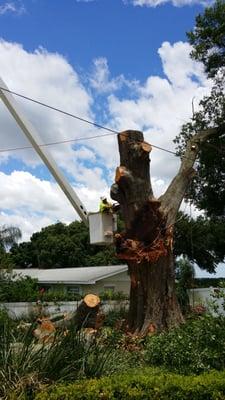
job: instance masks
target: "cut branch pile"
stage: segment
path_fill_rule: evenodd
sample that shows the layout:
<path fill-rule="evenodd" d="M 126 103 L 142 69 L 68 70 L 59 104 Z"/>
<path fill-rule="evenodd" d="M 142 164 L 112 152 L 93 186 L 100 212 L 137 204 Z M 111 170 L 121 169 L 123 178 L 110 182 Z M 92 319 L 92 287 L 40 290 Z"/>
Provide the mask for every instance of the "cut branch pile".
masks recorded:
<path fill-rule="evenodd" d="M 51 343 L 54 339 L 57 328 L 63 329 L 65 333 L 73 324 L 76 330 L 78 331 L 82 329 L 87 330 L 87 333 L 90 333 L 90 331 L 95 332 L 102 326 L 105 316 L 100 311 L 100 299 L 97 295 L 91 294 L 87 294 L 82 301 L 78 307 L 76 311 L 71 314 L 64 314 L 60 320 L 54 321 L 54 317 L 41 317 L 37 319 L 37 327 L 33 330 L 33 334 L 39 342 L 44 344 Z M 29 329 L 32 324 L 20 324 L 17 328 L 22 328 Z"/>

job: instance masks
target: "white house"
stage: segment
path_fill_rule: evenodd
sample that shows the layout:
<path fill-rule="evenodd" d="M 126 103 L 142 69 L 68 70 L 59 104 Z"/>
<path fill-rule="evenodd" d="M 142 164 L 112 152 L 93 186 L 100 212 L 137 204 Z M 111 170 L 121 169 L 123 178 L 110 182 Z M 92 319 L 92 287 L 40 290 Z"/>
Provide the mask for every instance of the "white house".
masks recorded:
<path fill-rule="evenodd" d="M 130 282 L 128 274 L 128 269 L 127 265 L 117 265 L 113 266 L 100 266 L 76 268 L 42 269 L 36 269 L 32 268 L 24 269 L 15 269 L 11 272 L 23 276 L 28 276 L 32 278 L 36 278 L 38 281 L 40 286 L 47 288 L 53 287 L 60 284 L 64 286 L 68 291 L 83 295 L 91 292 L 97 294 L 109 290 L 117 292 L 122 292 L 127 295 L 129 294 L 129 290 Z"/>

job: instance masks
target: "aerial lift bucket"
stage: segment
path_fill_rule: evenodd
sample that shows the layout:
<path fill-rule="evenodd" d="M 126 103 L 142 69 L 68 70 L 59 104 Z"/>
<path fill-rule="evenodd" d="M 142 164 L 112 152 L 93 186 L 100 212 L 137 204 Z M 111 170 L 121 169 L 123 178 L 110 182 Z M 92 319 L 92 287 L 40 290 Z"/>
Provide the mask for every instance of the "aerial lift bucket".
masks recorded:
<path fill-rule="evenodd" d="M 96 212 L 94 213 L 89 213 L 89 225 L 90 239 L 90 243 L 96 245 L 109 245 L 113 243 L 113 236 L 116 230 L 117 226 L 117 217 L 115 214 L 109 213 L 100 212 Z"/>

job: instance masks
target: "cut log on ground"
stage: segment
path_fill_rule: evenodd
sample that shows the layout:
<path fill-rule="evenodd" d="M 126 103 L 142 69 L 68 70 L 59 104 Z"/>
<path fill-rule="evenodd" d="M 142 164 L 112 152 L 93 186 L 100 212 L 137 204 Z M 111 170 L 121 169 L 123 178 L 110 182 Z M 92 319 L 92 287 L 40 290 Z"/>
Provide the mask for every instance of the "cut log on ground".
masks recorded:
<path fill-rule="evenodd" d="M 74 316 L 73 321 L 78 330 L 82 328 L 91 328 L 95 329 L 96 326 L 97 316 L 100 306 L 100 299 L 97 295 L 91 294 L 87 294 L 89 295 L 86 295 L 81 303 L 77 309 L 77 310 Z"/>

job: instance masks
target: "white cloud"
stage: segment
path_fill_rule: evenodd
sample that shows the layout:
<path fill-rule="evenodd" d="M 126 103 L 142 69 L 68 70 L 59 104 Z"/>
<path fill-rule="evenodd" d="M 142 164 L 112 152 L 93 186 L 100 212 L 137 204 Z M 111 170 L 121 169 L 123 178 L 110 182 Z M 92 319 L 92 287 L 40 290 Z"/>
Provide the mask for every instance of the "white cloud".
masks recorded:
<path fill-rule="evenodd" d="M 1 225 L 12 226 L 19 227 L 22 233 L 22 237 L 20 241 L 24 242 L 29 240 L 31 236 L 34 232 L 38 232 L 44 227 L 50 225 L 56 221 L 46 216 L 42 217 L 34 215 L 30 215 L 29 217 L 25 214 L 18 212 L 8 214 L 3 211 L 0 212 L 0 217 Z"/>
<path fill-rule="evenodd" d="M 10 89 L 90 120 L 95 119 L 91 109 L 93 100 L 88 92 L 81 83 L 79 76 L 64 57 L 58 54 L 50 53 L 41 48 L 32 53 L 26 51 L 21 45 L 0 40 L 0 55 L 1 61 L 0 74 Z M 106 179 L 103 172 L 107 172 L 108 166 L 116 165 L 115 161 L 116 138 L 111 137 L 90 141 L 70 143 L 48 147 L 48 150 L 56 161 L 70 176 L 88 210 L 95 210 L 100 196 L 108 190 Z M 40 226 L 40 220 L 43 224 L 58 220 L 71 221 L 76 215 L 73 210 L 68 213 L 64 210 L 71 210 L 71 206 L 60 205 L 55 213 L 53 204 L 58 204 L 56 188 L 51 182 L 43 181 L 28 173 L 16 171 L 12 176 L 3 176 L 5 183 L 0 185 L 6 201 L 0 201 L 0 208 L 6 216 L 0 224 L 6 220 L 19 221 L 22 217 L 26 238 L 31 230 L 25 222 L 32 221 L 34 231 Z M 100 134 L 103 132 L 81 122 L 37 105 L 24 101 L 18 100 L 26 117 L 31 121 L 38 131 L 43 143 L 74 139 Z M 13 148 L 30 145 L 2 102 L 0 102 L 0 135 L 1 149 Z M 39 176 L 38 167 L 43 164 L 33 149 L 21 151 L 0 153 L 0 165 L 4 166 L 15 159 L 24 162 L 24 169 L 37 167 L 33 172 Z M 63 193 L 59 190 L 61 202 L 66 201 Z"/>
<path fill-rule="evenodd" d="M 122 1 L 126 4 L 132 4 L 135 6 L 141 6 L 154 7 L 165 4 L 166 3 L 171 2 L 174 6 L 179 7 L 187 5 L 200 4 L 205 5 L 209 5 L 213 2 L 210 0 L 124 0 Z"/>
<path fill-rule="evenodd" d="M 198 100 L 209 91 L 210 83 L 206 79 L 200 66 L 189 58 L 190 46 L 186 43 L 178 42 L 173 45 L 165 41 L 159 50 L 165 77 L 151 76 L 142 84 L 135 81 L 127 81 L 125 77 L 111 77 L 106 58 L 96 59 L 91 85 L 106 95 L 105 101 L 108 105 L 109 112 L 107 125 L 116 130 L 135 129 L 144 131 L 146 140 L 161 147 L 174 150 L 172 139 L 179 133 L 180 126 L 192 115 L 192 100 L 195 96 L 195 107 L 198 108 Z M 0 55 L 1 61 L 0 74 L 12 90 L 29 96 L 87 119 L 96 119 L 92 111 L 93 101 L 88 88 L 84 87 L 77 73 L 62 55 L 50 53 L 41 48 L 32 53 L 28 52 L 19 44 L 2 41 L 0 43 Z M 35 168 L 36 177 L 29 172 L 16 171 L 9 175 L 0 172 L 1 197 L 0 202 L 1 216 L 0 225 L 7 222 L 20 223 L 26 238 L 34 231 L 57 220 L 69 222 L 76 218 L 76 214 L 56 184 L 39 178 Z M 116 135 L 86 141 L 78 141 L 79 145 L 74 146 L 69 143 L 48 148 L 56 161 L 70 176 L 76 190 L 88 210 L 93 211 L 97 209 L 100 195 L 109 193 L 108 180 L 113 180 L 115 168 L 119 163 L 119 158 Z M 104 133 L 95 128 L 52 111 L 24 101 L 19 101 L 25 113 L 37 128 L 43 142 L 75 139 Z M 153 148 L 151 155 L 151 170 L 153 187 L 157 196 L 163 192 L 179 166 L 179 160 L 172 155 Z M 29 144 L 1 102 L 0 104 L 0 140 L 4 148 L 21 146 Z M 0 161 L 3 166 L 12 160 L 12 156 L 25 164 L 29 169 L 40 166 L 41 162 L 32 149 L 13 153 L 0 153 Z M 126 92 L 132 88 L 128 99 L 124 93 L 122 98 L 114 91 L 126 84 Z"/>
<path fill-rule="evenodd" d="M 27 240 L 33 232 L 41 229 L 41 227 L 54 223 L 58 220 L 67 223 L 77 219 L 77 214 L 56 183 L 40 179 L 27 172 L 19 171 L 15 171 L 8 175 L 0 171 L 0 185 L 1 189 L 0 206 L 0 225 L 14 225 L 19 226 L 22 230 L 23 235 L 22 240 Z M 95 188 L 89 188 L 82 186 L 74 186 L 76 192 L 86 207 L 88 211 L 97 211 L 100 197 L 103 194 L 101 186 L 99 190 Z M 103 192 L 108 195 L 107 189 Z"/>
<path fill-rule="evenodd" d="M 20 1 L 16 1 L 18 2 L 5 2 L 4 4 L 0 5 L 0 17 L 1 15 L 10 14 L 14 14 L 19 16 L 20 15 L 24 14 L 26 11 L 24 6 L 22 2 Z"/>
<path fill-rule="evenodd" d="M 192 60 L 189 55 L 191 51 L 191 47 L 188 43 L 180 42 L 176 42 L 173 46 L 168 42 L 164 42 L 158 52 L 161 58 L 164 72 L 167 77 L 172 84 L 176 87 L 184 88 L 191 85 L 195 86 L 195 81 L 192 81 L 193 78 L 197 80 L 200 84 L 205 84 L 206 80 L 203 65 Z"/>
<path fill-rule="evenodd" d="M 110 73 L 107 61 L 107 59 L 103 57 L 99 57 L 101 58 L 98 58 L 93 61 L 94 67 L 92 73 L 90 77 L 90 83 L 93 88 L 97 91 L 102 93 L 113 92 L 121 88 L 124 83 L 125 83 L 125 79 L 123 75 L 121 75 L 115 78 L 110 79 Z"/>
<path fill-rule="evenodd" d="M 209 93 L 210 82 L 206 80 L 201 67 L 199 64 L 189 59 L 190 46 L 186 43 L 179 42 L 172 45 L 165 41 L 159 50 L 159 54 L 161 58 L 164 72 L 165 78 L 157 76 L 150 76 L 143 85 L 139 84 L 135 100 L 120 99 L 114 95 L 109 96 L 109 107 L 112 117 L 116 123 L 119 130 L 124 130 L 124 126 L 133 129 L 144 130 L 146 140 L 158 146 L 174 151 L 175 147 L 172 141 L 179 132 L 181 125 L 191 117 L 192 111 L 192 100 L 195 96 L 195 107 L 197 110 L 198 104 L 198 100 L 205 94 Z M 170 181 L 178 169 L 179 163 L 179 159 L 172 155 L 153 148 L 151 155 L 151 168 L 152 174 L 155 179 L 162 179 L 166 184 Z"/>
<path fill-rule="evenodd" d="M 72 113 L 85 118 L 90 119 L 94 118 L 91 111 L 92 99 L 81 83 L 76 72 L 69 64 L 65 58 L 58 54 L 49 53 L 45 50 L 41 48 L 37 49 L 34 53 L 28 53 L 21 45 L 0 40 L 1 75 L 10 89 Z M 87 136 L 96 132 L 94 128 L 90 129 L 88 125 L 66 116 L 27 101 L 22 101 L 17 99 L 20 103 L 25 115 L 33 124 L 36 128 L 43 143 L 74 139 Z M 0 139 L 5 149 L 29 145 L 24 135 L 17 126 L 15 122 L 6 109 L 2 102 L 0 105 L 1 116 L 0 127 Z M 56 160 L 59 165 L 65 169 L 76 178 L 77 164 L 73 147 L 74 142 L 66 144 L 49 147 L 48 150 Z M 33 150 L 26 150 L 24 151 L 9 153 L 2 153 L 0 160 L 5 162 L 7 158 L 13 157 L 21 160 L 29 166 L 36 166 L 41 164 L 40 160 Z M 85 155 L 83 151 L 84 160 Z"/>

